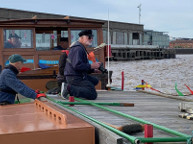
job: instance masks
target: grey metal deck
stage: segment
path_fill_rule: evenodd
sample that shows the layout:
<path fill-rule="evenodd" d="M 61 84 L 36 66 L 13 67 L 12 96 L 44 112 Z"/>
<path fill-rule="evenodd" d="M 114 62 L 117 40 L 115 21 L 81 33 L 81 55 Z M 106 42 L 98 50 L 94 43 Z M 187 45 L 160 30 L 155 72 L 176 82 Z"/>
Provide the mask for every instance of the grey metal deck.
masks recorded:
<path fill-rule="evenodd" d="M 180 112 L 178 108 L 179 103 L 183 101 L 180 100 L 172 99 L 144 93 L 132 91 L 98 91 L 98 99 L 91 102 L 115 102 L 134 103 L 135 105 L 136 106 L 132 107 L 108 106 L 109 108 L 122 112 L 126 114 L 131 115 L 144 120 L 163 126 L 189 135 L 192 135 L 193 127 L 193 120 L 189 120 L 178 117 L 178 115 Z M 117 126 L 121 126 L 125 124 L 138 123 L 136 122 L 123 117 L 104 110 L 102 110 L 93 106 L 83 105 L 77 105 L 72 107 L 75 109 L 79 111 L 100 121 L 112 124 Z M 175 136 L 162 131 L 158 130 L 154 128 L 154 137 L 175 137 Z M 143 137 L 145 133 L 141 132 L 133 136 L 139 137 Z M 54 99 L 64 101 L 57 97 L 53 97 Z M 102 141 L 99 143 L 109 143 L 107 142 L 102 142 Z M 116 143 L 120 143 L 122 142 L 118 142 Z M 109 142 L 112 143 L 114 142 Z"/>

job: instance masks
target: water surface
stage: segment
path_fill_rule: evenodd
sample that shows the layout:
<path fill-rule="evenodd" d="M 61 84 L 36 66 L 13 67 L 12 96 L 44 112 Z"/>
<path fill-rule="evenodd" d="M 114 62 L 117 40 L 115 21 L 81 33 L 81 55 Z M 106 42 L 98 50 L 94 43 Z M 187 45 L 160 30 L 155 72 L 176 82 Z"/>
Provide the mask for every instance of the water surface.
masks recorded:
<path fill-rule="evenodd" d="M 134 90 L 134 87 L 140 84 L 142 79 L 149 83 L 152 87 L 164 92 L 169 93 L 176 94 L 175 86 L 175 82 L 177 83 L 178 87 L 179 90 L 184 93 L 189 93 L 189 90 L 183 85 L 186 84 L 192 89 L 193 89 L 193 55 L 177 55 L 175 59 L 169 59 L 153 60 L 149 60 L 127 61 L 111 61 L 110 64 L 110 68 L 113 72 L 112 79 L 113 79 L 112 86 L 119 87 L 121 87 L 121 71 L 124 71 L 125 79 L 125 90 Z"/>

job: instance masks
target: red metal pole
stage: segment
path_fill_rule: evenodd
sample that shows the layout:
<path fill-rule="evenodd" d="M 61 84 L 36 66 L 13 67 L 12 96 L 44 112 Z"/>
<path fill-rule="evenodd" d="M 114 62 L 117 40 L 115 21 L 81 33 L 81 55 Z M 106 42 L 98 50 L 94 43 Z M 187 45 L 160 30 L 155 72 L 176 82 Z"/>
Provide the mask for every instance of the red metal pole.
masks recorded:
<path fill-rule="evenodd" d="M 144 80 L 141 80 L 141 84 L 144 85 Z M 144 87 L 141 89 L 144 90 Z"/>
<path fill-rule="evenodd" d="M 74 102 L 74 96 L 69 96 L 69 102 Z M 74 104 L 70 104 L 70 106 L 74 106 Z"/>
<path fill-rule="evenodd" d="M 153 126 L 149 124 L 145 124 L 144 127 L 144 137 L 147 138 L 152 138 L 153 136 Z M 150 142 L 148 143 L 144 143 L 147 144 L 154 144 Z"/>
<path fill-rule="evenodd" d="M 122 82 L 121 89 L 124 90 L 124 71 L 122 71 L 121 75 L 122 73 Z"/>

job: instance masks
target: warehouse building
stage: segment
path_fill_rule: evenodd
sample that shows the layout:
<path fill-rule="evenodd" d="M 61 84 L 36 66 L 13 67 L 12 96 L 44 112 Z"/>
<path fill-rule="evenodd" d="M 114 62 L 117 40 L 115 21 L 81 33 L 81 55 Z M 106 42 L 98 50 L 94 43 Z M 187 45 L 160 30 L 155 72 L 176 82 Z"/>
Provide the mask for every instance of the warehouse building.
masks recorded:
<path fill-rule="evenodd" d="M 169 35 L 163 32 L 156 31 L 150 30 L 144 30 L 144 40 L 143 44 L 146 45 L 156 45 L 160 48 L 168 48 L 169 46 Z"/>

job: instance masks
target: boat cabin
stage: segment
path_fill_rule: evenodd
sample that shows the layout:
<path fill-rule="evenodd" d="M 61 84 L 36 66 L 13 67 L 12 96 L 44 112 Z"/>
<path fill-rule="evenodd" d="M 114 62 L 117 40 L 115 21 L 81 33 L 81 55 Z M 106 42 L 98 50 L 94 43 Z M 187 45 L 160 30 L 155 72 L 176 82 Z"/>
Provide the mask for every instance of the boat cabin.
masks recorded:
<path fill-rule="evenodd" d="M 38 75 L 39 77 L 42 75 L 46 76 L 47 75 L 56 75 L 58 71 L 58 63 L 59 57 L 61 53 L 61 50 L 54 50 L 54 47 L 58 46 L 61 38 L 68 38 L 68 44 L 69 46 L 74 42 L 78 40 L 78 33 L 82 30 L 87 29 L 91 29 L 94 35 L 93 40 L 92 46 L 87 49 L 89 52 L 93 51 L 95 47 L 103 43 L 103 37 L 102 26 L 104 23 L 100 21 L 91 20 L 73 19 L 68 18 L 70 17 L 66 17 L 62 19 L 39 19 L 35 18 L 29 19 L 20 19 L 16 20 L 0 21 L 0 64 L 2 68 L 9 64 L 8 57 L 13 54 L 19 54 L 23 56 L 27 60 L 23 66 L 32 70 L 21 73 L 19 77 L 28 85 L 32 88 L 37 88 L 33 86 L 35 84 L 31 85 L 31 81 L 25 82 L 31 77 Z M 94 53 L 97 59 L 105 64 L 105 50 L 106 49 L 102 48 Z M 41 71 L 46 67 L 50 67 L 49 70 Z"/>

